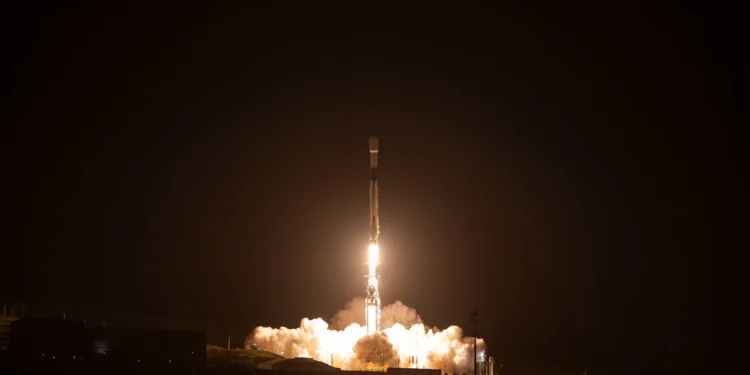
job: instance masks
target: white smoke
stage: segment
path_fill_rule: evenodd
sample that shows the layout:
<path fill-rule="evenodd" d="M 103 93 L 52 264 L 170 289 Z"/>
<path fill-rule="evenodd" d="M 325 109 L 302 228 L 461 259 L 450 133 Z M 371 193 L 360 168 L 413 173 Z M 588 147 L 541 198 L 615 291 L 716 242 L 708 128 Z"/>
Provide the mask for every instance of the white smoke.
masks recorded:
<path fill-rule="evenodd" d="M 343 310 L 339 310 L 331 319 L 331 325 L 333 329 L 342 330 L 353 324 L 357 324 L 361 326 L 365 326 L 365 318 L 364 313 L 366 305 L 364 298 L 355 298 L 345 304 L 345 308 Z"/>
<path fill-rule="evenodd" d="M 403 304 L 400 300 L 381 309 L 381 327 L 384 329 L 391 328 L 396 324 L 400 324 L 407 328 L 419 323 L 422 323 L 421 317 L 416 313 L 416 310 Z"/>
<path fill-rule="evenodd" d="M 398 301 L 381 309 L 381 320 L 382 331 L 371 335 L 366 335 L 366 329 L 363 325 L 365 304 L 363 299 L 355 299 L 346 304 L 345 309 L 338 311 L 331 320 L 331 327 L 322 319 L 302 319 L 299 328 L 285 328 L 257 327 L 246 340 L 246 348 L 250 348 L 252 344 L 257 344 L 259 348 L 290 358 L 295 357 L 309 357 L 346 370 L 381 369 L 390 367 L 433 368 L 440 369 L 444 374 L 457 373 L 469 373 L 473 371 L 473 338 L 464 337 L 461 329 L 454 325 L 442 331 L 436 328 L 426 328 L 415 310 Z M 478 350 L 483 350 L 485 345 L 483 339 L 477 339 Z"/>

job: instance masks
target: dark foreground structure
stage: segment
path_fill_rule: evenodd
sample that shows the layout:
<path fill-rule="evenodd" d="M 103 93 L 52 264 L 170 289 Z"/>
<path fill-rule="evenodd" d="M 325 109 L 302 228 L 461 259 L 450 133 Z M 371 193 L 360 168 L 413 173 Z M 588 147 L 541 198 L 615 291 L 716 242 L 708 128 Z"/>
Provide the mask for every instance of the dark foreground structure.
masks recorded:
<path fill-rule="evenodd" d="M 206 336 L 205 332 L 137 328 L 111 327 L 86 328 L 83 321 L 60 319 L 20 319 L 11 323 L 9 351 L 0 352 L 0 375 L 30 374 L 88 374 L 92 375 L 117 374 L 127 375 L 136 374 L 155 374 L 261 375 L 374 375 L 373 371 L 344 371 L 310 359 L 281 359 L 255 370 L 206 367 Z M 385 375 L 441 375 L 441 370 L 427 369 L 388 368 Z"/>
<path fill-rule="evenodd" d="M 209 375 L 376 375 L 380 374 L 389 375 L 441 375 L 441 371 L 436 369 L 420 369 L 398 368 L 388 368 L 386 372 L 360 371 L 326 370 L 309 370 L 305 369 L 273 370 L 264 369 L 250 370 L 239 370 L 212 368 L 208 368 L 206 374 Z"/>
<path fill-rule="evenodd" d="M 11 323 L 9 349 L 0 359 L 0 373 L 17 374 L 168 374 L 204 374 L 206 354 L 206 336 L 204 332 L 119 327 L 115 328 L 102 327 L 86 329 L 84 321 L 61 319 L 20 319 Z"/>

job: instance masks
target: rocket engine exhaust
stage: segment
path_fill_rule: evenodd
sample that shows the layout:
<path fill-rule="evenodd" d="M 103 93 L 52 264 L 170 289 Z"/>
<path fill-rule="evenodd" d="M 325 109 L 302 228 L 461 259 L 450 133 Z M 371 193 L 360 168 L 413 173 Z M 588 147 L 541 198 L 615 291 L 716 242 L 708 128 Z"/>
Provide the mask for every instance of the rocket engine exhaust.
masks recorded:
<path fill-rule="evenodd" d="M 380 323 L 381 303 L 379 295 L 378 284 L 379 277 L 378 273 L 379 257 L 379 248 L 378 244 L 379 230 L 378 195 L 377 168 L 378 160 L 378 137 L 371 137 L 369 141 L 370 162 L 371 176 L 369 192 L 370 192 L 370 240 L 368 252 L 368 269 L 366 293 L 365 322 L 368 336 L 380 330 Z"/>
<path fill-rule="evenodd" d="M 483 340 L 464 336 L 460 326 L 451 326 L 443 330 L 425 325 L 416 310 L 403 304 L 399 301 L 381 308 L 381 301 L 379 293 L 379 226 L 377 170 L 378 158 L 378 138 L 372 137 L 369 141 L 371 179 L 369 187 L 370 205 L 369 215 L 370 233 L 367 261 L 366 290 L 365 298 L 357 298 L 349 303 L 332 318 L 332 326 L 320 318 L 303 318 L 297 328 L 257 326 L 246 340 L 246 349 L 259 348 L 276 353 L 288 358 L 299 357 L 308 357 L 345 370 L 374 370 L 381 371 L 391 367 L 440 369 L 443 374 L 470 373 L 477 365 L 485 366 L 483 359 L 478 364 L 473 358 L 477 356 L 472 348 L 476 342 L 479 357 L 484 359 L 485 345 Z"/>
<path fill-rule="evenodd" d="M 321 318 L 303 318 L 297 328 L 256 327 L 246 340 L 245 347 L 250 350 L 255 347 L 281 355 L 287 358 L 308 357 L 345 370 L 384 370 L 391 367 L 440 369 L 445 374 L 472 374 L 474 367 L 473 337 L 463 336 L 463 330 L 457 326 L 450 326 L 443 330 L 425 325 L 415 309 L 399 302 L 382 307 L 381 331 L 367 335 L 362 312 L 366 303 L 363 298 L 355 298 L 332 317 L 330 325 Z M 484 358 L 486 343 L 481 338 L 476 340 L 480 358 Z M 481 375 L 489 375 L 482 371 Z"/>

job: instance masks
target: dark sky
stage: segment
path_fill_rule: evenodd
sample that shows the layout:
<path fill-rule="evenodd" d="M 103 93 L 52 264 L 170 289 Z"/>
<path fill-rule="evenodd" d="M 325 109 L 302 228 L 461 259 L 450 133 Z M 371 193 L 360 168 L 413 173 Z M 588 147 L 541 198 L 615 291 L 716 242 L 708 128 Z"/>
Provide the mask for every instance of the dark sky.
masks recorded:
<path fill-rule="evenodd" d="M 480 329 L 496 356 L 532 356 L 535 360 L 653 371 L 725 355 L 739 332 L 748 332 L 739 298 L 747 287 L 747 258 L 733 251 L 744 243 L 734 217 L 747 214 L 747 165 L 738 161 L 742 136 L 733 125 L 737 109 L 746 109 L 747 67 L 731 59 L 742 44 L 738 25 L 718 20 L 730 10 L 687 8 L 600 7 L 459 8 L 455 1 L 450 7 L 392 8 L 376 3 L 359 7 L 287 5 L 271 8 L 167 7 L 40 7 L 4 13 L 6 66 L 3 83 L 9 126 L 3 126 L 2 273 L 0 300 L 24 302 L 31 315 L 69 314 L 112 324 L 158 324 L 207 329 L 211 340 L 221 342 L 229 331 L 240 341 L 255 325 L 296 326 L 302 317 L 330 317 L 350 299 L 363 295 L 368 221 L 368 136 L 380 136 L 382 296 L 385 304 L 398 300 L 416 308 L 426 322 L 443 328 L 455 323 L 469 330 L 471 309 L 480 310 Z"/>

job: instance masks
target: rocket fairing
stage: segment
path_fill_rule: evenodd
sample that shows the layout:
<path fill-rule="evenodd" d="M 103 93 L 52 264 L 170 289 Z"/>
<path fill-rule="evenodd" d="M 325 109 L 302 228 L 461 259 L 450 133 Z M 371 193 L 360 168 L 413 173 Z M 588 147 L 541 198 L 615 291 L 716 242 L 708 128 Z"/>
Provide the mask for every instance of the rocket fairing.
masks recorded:
<path fill-rule="evenodd" d="M 378 195 L 377 170 L 378 152 L 378 138 L 372 137 L 369 141 L 370 163 L 371 174 L 370 187 L 370 239 L 368 259 L 368 264 L 369 272 L 366 276 L 367 280 L 366 299 L 366 311 L 365 309 L 367 334 L 371 334 L 380 330 L 380 301 L 378 287 L 378 278 L 379 248 L 378 244 L 379 230 Z"/>

